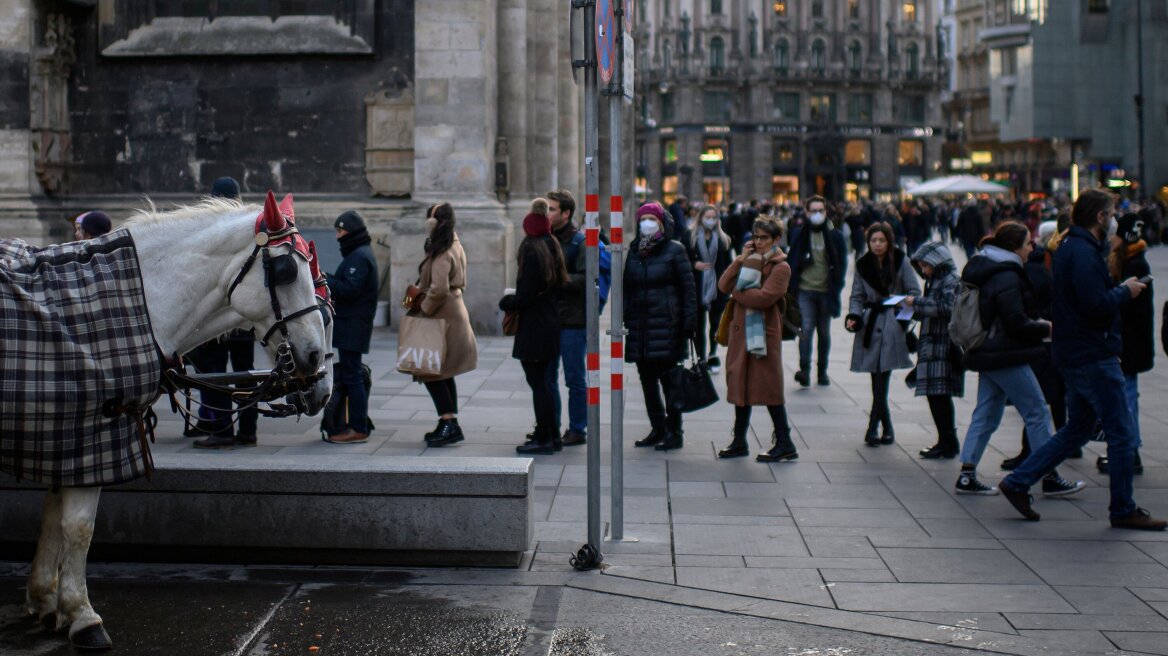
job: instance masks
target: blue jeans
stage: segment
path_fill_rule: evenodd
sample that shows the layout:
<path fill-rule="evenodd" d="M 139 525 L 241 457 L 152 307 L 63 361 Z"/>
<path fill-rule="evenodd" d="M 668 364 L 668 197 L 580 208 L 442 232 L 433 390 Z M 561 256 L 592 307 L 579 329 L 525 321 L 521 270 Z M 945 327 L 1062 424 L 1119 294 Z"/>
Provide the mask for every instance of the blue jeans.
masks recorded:
<path fill-rule="evenodd" d="M 1027 364 L 1008 368 L 979 372 L 978 398 L 961 453 L 961 463 L 974 465 L 978 464 L 994 431 L 999 427 L 1004 411 L 1007 398 L 1015 405 L 1024 421 L 1032 449 L 1040 448 L 1051 438 L 1051 416 L 1036 376 Z"/>
<path fill-rule="evenodd" d="M 1139 425 L 1139 407 L 1138 374 L 1125 374 L 1125 392 L 1133 423 L 1137 439 L 1137 449 L 1142 443 L 1142 437 Z"/>
<path fill-rule="evenodd" d="M 821 374 L 827 371 L 828 359 L 831 343 L 830 339 L 831 305 L 829 293 L 800 290 L 798 294 L 798 302 L 802 320 L 802 334 L 799 338 L 800 371 L 810 371 L 812 343 L 812 332 L 817 333 L 818 345 L 817 353 L 818 359 L 818 370 Z"/>
<path fill-rule="evenodd" d="M 1082 447 L 1091 439 L 1098 416 L 1106 435 L 1111 498 L 1109 509 L 1112 518 L 1128 515 L 1136 509 L 1133 493 L 1133 458 L 1139 439 L 1128 402 L 1125 380 L 1118 359 L 1114 357 L 1085 365 L 1061 369 L 1067 391 L 1068 422 L 1046 444 L 1034 449 L 1030 457 L 1001 482 L 1009 490 L 1024 491 L 1061 462 L 1073 451 Z"/>
<path fill-rule="evenodd" d="M 344 391 L 348 400 L 348 424 L 355 431 L 361 433 L 367 433 L 367 424 L 368 400 L 364 384 L 361 365 L 362 357 L 361 352 L 338 349 L 338 361 L 334 370 L 336 385 Z"/>
<path fill-rule="evenodd" d="M 569 392 L 569 430 L 587 436 L 587 393 L 585 359 L 587 342 L 586 328 L 565 328 L 560 330 L 560 357 L 563 362 L 564 376 Z M 559 362 L 554 359 L 548 369 L 548 382 L 553 390 L 554 408 L 557 432 L 562 412 L 562 404 L 559 392 Z"/>

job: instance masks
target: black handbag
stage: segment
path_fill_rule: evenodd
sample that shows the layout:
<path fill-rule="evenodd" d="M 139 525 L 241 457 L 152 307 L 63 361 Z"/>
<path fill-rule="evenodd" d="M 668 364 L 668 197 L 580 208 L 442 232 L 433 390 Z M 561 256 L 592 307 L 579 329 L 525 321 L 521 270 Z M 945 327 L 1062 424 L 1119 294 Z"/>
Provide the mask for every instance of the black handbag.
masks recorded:
<path fill-rule="evenodd" d="M 680 367 L 680 385 L 682 397 L 682 412 L 688 413 L 703 409 L 713 404 L 719 400 L 719 396 L 711 376 L 707 363 L 703 360 L 698 359 L 691 346 L 691 361 L 688 367 Z"/>
<path fill-rule="evenodd" d="M 905 328 L 905 336 L 907 352 L 910 353 L 916 353 L 919 345 L 919 339 L 914 329 L 916 325 L 916 322 L 910 322 Z"/>

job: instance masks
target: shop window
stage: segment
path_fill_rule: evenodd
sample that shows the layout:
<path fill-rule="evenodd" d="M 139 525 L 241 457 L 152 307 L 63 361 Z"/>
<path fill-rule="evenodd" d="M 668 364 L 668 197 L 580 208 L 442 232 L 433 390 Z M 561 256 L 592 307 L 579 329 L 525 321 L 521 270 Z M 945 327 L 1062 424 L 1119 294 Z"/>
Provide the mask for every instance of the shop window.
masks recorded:
<path fill-rule="evenodd" d="M 898 165 L 902 167 L 922 167 L 924 159 L 923 152 L 923 142 L 916 140 L 902 140 L 899 142 L 898 157 Z"/>
<path fill-rule="evenodd" d="M 775 168 L 780 170 L 795 167 L 797 166 L 796 159 L 797 143 L 791 140 L 785 139 L 777 139 L 774 143 L 774 159 L 773 164 Z"/>
<path fill-rule="evenodd" d="M 703 142 L 703 149 L 699 160 L 704 163 L 724 164 L 728 163 L 728 143 L 722 139 L 705 139 Z"/>
<path fill-rule="evenodd" d="M 870 93 L 857 93 L 851 95 L 848 100 L 848 119 L 849 123 L 868 124 L 872 123 L 873 117 L 873 95 Z"/>
<path fill-rule="evenodd" d="M 678 176 L 675 175 L 663 176 L 662 183 L 662 198 L 667 206 L 675 201 L 678 194 Z"/>
<path fill-rule="evenodd" d="M 799 104 L 801 95 L 797 92 L 778 92 L 774 94 L 774 104 L 773 117 L 778 120 L 783 121 L 798 121 L 800 117 Z"/>
<path fill-rule="evenodd" d="M 799 189 L 799 178 L 795 175 L 774 175 L 772 178 L 772 201 L 777 204 L 796 203 L 800 200 Z"/>
<path fill-rule="evenodd" d="M 845 145 L 845 164 L 851 166 L 871 166 L 871 142 L 868 140 L 848 140 Z"/>
<path fill-rule="evenodd" d="M 678 161 L 677 141 L 674 139 L 670 139 L 662 142 L 662 160 L 665 165 L 674 164 Z"/>
<path fill-rule="evenodd" d="M 834 94 L 813 94 L 810 98 L 810 119 L 814 122 L 833 122 L 835 119 L 834 104 Z"/>

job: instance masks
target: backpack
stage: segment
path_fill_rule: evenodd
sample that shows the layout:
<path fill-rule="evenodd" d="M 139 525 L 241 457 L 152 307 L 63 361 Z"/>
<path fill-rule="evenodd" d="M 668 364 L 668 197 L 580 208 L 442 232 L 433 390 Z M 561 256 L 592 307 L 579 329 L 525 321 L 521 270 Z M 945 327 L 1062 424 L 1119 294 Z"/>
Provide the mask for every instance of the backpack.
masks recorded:
<path fill-rule="evenodd" d="M 611 254 L 606 244 L 602 242 L 599 245 L 599 277 L 598 281 L 599 291 L 599 312 L 603 312 L 607 302 L 611 285 Z M 578 231 L 574 236 L 571 243 L 577 247 L 585 247 L 585 237 L 583 233 Z"/>
<path fill-rule="evenodd" d="M 981 320 L 980 307 L 980 291 L 978 286 L 961 281 L 956 297 L 949 325 L 949 333 L 951 342 L 965 351 L 970 351 L 979 348 L 986 340 L 989 335 L 989 330 L 985 328 Z"/>
<path fill-rule="evenodd" d="M 343 389 L 334 384 L 330 401 L 322 413 L 321 428 L 320 426 L 321 439 L 327 441 L 326 437 L 343 433 L 348 428 L 348 400 L 347 395 Z M 372 384 L 371 370 L 369 365 L 362 363 L 362 376 L 365 391 L 367 398 L 371 390 Z M 374 425 L 371 419 L 367 417 L 367 433 L 373 433 Z"/>
<path fill-rule="evenodd" d="M 789 290 L 784 299 L 781 299 L 779 306 L 781 318 L 783 324 L 782 335 L 782 340 L 787 341 L 793 340 L 802 337 L 802 318 L 796 294 Z"/>

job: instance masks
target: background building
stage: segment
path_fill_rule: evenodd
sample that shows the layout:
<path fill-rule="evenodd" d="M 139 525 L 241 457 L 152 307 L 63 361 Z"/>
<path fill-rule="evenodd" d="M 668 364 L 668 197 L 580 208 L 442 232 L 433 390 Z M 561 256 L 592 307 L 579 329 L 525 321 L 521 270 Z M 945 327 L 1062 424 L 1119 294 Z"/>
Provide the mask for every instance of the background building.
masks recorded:
<path fill-rule="evenodd" d="M 945 63 L 938 59 L 938 26 L 935 0 L 643 0 L 638 3 L 638 102 L 636 158 L 639 188 L 670 200 L 678 193 L 715 202 L 753 198 L 785 200 L 817 193 L 834 198 L 885 197 L 940 171 L 943 127 L 940 99 Z"/>

